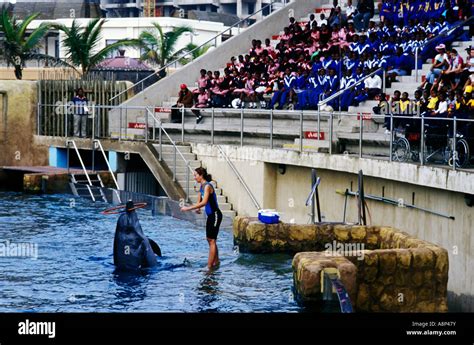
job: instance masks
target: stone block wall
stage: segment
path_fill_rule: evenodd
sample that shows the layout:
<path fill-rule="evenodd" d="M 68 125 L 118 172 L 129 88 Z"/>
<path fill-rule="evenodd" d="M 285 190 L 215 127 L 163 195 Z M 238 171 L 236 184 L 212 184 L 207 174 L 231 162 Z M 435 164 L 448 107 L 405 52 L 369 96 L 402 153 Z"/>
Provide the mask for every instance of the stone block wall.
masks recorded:
<path fill-rule="evenodd" d="M 295 292 L 303 303 L 321 300 L 320 283 L 321 270 L 325 267 L 336 267 L 341 273 L 344 266 L 344 279 L 341 278 L 351 298 L 352 304 L 356 311 L 364 312 L 447 312 L 447 288 L 449 263 L 447 250 L 438 246 L 413 237 L 406 233 L 390 227 L 349 225 L 326 223 L 311 225 L 289 224 L 282 223 L 269 225 L 261 223 L 256 218 L 236 217 L 234 221 L 234 241 L 242 252 L 265 253 L 275 253 L 280 252 L 297 253 L 293 260 Z M 344 251 L 340 257 L 336 247 L 341 246 L 357 250 Z M 322 252 L 330 248 L 332 252 Z"/>

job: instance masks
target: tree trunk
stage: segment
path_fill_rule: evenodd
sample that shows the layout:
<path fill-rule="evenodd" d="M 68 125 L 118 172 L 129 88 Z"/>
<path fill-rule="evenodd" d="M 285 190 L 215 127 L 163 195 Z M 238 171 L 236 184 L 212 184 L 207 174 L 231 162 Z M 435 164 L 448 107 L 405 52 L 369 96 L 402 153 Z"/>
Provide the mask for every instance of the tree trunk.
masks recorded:
<path fill-rule="evenodd" d="M 22 80 L 22 66 L 20 65 L 15 65 L 14 67 L 15 69 L 14 74 L 15 72 L 15 76 L 18 80 Z"/>

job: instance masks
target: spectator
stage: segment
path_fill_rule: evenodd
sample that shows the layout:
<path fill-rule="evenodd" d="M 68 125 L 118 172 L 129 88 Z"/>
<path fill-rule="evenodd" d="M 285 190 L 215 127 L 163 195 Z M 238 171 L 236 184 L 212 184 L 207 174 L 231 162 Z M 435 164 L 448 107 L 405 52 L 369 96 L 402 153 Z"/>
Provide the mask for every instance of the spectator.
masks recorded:
<path fill-rule="evenodd" d="M 449 65 L 448 55 L 446 53 L 446 48 L 444 44 L 440 44 L 435 48 L 438 52 L 433 61 L 433 63 L 430 71 L 427 75 L 425 80 L 422 84 L 422 89 L 426 84 L 430 85 L 429 88 L 435 83 L 435 79 L 441 75 L 443 71 L 448 69 Z"/>
<path fill-rule="evenodd" d="M 356 12 L 356 8 L 352 5 L 352 0 L 347 0 L 347 5 L 345 8 L 341 8 L 346 17 L 347 22 L 348 21 L 352 21 L 353 23 L 353 18 Z"/>
<path fill-rule="evenodd" d="M 83 138 L 87 136 L 87 125 L 88 113 L 89 113 L 87 105 L 88 100 L 85 96 L 83 88 L 78 88 L 75 95 L 72 100 L 74 104 L 74 136 L 78 137 Z"/>
<path fill-rule="evenodd" d="M 358 13 L 354 17 L 354 25 L 357 31 L 362 31 L 363 32 L 367 31 L 369 25 L 369 21 L 374 15 L 374 0 L 359 0 L 357 5 L 357 9 Z"/>
<path fill-rule="evenodd" d="M 200 87 L 199 90 L 198 99 L 196 104 L 195 105 L 196 108 L 208 108 L 210 105 L 210 98 L 208 93 L 204 87 Z"/>
<path fill-rule="evenodd" d="M 186 84 L 180 84 L 180 91 L 178 96 L 178 100 L 176 104 L 172 106 L 171 117 L 171 123 L 181 123 L 182 119 L 182 115 L 179 108 L 192 108 L 193 104 L 193 94 L 188 88 Z M 202 121 L 203 117 L 199 115 L 196 115 L 197 124 Z"/>
<path fill-rule="evenodd" d="M 392 57 L 391 61 L 389 63 L 388 71 L 388 75 L 393 83 L 395 81 L 397 76 L 405 76 L 408 74 L 408 70 L 411 70 L 408 55 L 409 54 L 403 53 L 403 48 L 399 47 L 397 49 L 396 55 Z"/>
<path fill-rule="evenodd" d="M 315 16 L 312 12 L 312 14 L 310 14 L 309 19 L 307 25 L 308 30 L 311 30 L 315 24 L 317 27 L 317 22 L 315 18 Z"/>
<path fill-rule="evenodd" d="M 462 58 L 455 49 L 452 49 L 449 55 L 450 56 L 449 65 L 448 69 L 442 72 L 441 76 L 444 84 L 449 84 L 453 90 L 458 88 L 461 79 L 461 75 L 463 71 L 464 63 Z"/>
<path fill-rule="evenodd" d="M 364 82 L 367 93 L 368 99 L 372 100 L 376 97 L 375 96 L 381 93 L 382 85 L 382 81 L 381 77 L 377 74 L 373 74 L 372 76 L 367 78 Z M 372 68 L 374 69 L 370 70 L 371 73 L 376 71 L 376 68 Z"/>
<path fill-rule="evenodd" d="M 321 13 L 320 15 L 320 19 L 318 25 L 319 23 L 320 28 L 324 23 L 324 25 L 328 25 L 328 22 L 324 13 Z"/>
<path fill-rule="evenodd" d="M 292 90 L 295 85 L 296 80 L 295 76 L 291 75 L 291 72 L 289 68 L 287 68 L 281 84 L 279 84 L 279 88 L 274 94 L 271 101 L 270 105 L 270 109 L 274 108 L 277 103 L 278 105 L 277 109 L 282 109 L 286 103 L 288 96 Z"/>

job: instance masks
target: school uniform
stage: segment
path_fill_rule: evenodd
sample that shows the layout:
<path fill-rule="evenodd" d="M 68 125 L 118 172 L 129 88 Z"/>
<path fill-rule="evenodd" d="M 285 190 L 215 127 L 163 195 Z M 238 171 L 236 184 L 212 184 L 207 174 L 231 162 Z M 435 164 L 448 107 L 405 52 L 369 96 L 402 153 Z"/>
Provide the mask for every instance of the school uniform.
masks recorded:
<path fill-rule="evenodd" d="M 270 105 L 270 107 L 272 110 L 277 102 L 279 104 L 277 109 L 282 109 L 285 104 L 286 104 L 287 98 L 290 92 L 294 87 L 296 82 L 296 76 L 289 74 L 291 75 L 285 75 L 283 79 L 283 87 L 279 90 L 275 92 L 273 96 Z"/>
<path fill-rule="evenodd" d="M 340 106 L 342 111 L 347 111 L 349 106 L 351 105 L 355 95 L 354 89 L 349 89 L 342 93 L 340 101 Z M 341 90 L 345 89 L 355 84 L 356 83 L 356 79 L 352 76 L 348 77 L 346 76 L 341 79 L 340 87 L 340 91 Z"/>
<path fill-rule="evenodd" d="M 298 110 L 306 109 L 308 101 L 306 91 L 308 84 L 308 79 L 305 75 L 301 75 L 297 77 L 294 90 L 297 96 L 298 100 L 298 101 L 295 108 Z"/>

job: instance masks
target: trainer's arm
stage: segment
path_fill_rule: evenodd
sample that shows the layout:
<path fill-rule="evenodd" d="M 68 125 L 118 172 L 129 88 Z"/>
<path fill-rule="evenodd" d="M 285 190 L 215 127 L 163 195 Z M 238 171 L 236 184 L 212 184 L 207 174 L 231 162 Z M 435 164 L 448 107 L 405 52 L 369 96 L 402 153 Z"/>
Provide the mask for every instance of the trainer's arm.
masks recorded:
<path fill-rule="evenodd" d="M 200 200 L 201 198 L 199 193 L 198 199 L 198 203 L 197 204 L 186 207 L 182 207 L 181 210 L 183 212 L 192 210 L 196 209 L 200 209 L 200 208 L 205 206 L 209 200 L 211 187 L 208 185 L 206 185 L 205 190 L 204 196 L 202 200 Z"/>

